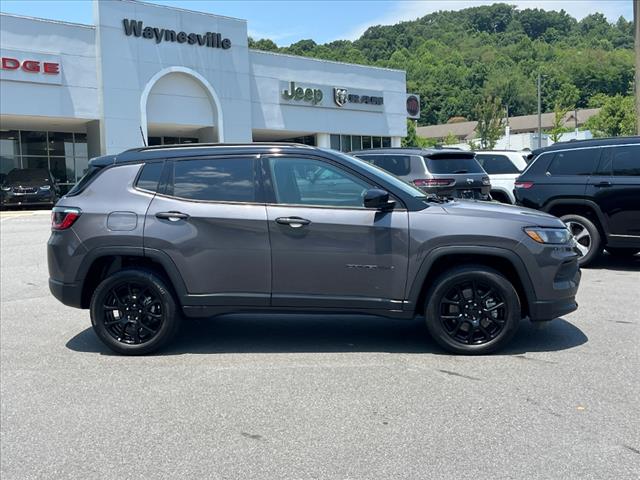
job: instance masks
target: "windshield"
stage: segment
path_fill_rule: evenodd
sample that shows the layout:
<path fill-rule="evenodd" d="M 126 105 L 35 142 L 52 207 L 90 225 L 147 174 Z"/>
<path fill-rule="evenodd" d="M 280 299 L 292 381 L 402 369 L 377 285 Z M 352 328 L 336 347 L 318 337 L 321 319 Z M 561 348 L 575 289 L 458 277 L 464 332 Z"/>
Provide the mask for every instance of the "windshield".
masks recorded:
<path fill-rule="evenodd" d="M 50 182 L 48 171 L 44 169 L 12 169 L 8 174 L 4 182 L 12 182 L 29 181 L 36 180 L 48 183 Z"/>
<path fill-rule="evenodd" d="M 329 149 L 323 149 L 341 157 L 342 158 L 351 163 L 357 163 L 358 166 L 368 171 L 374 175 L 381 178 L 407 194 L 417 198 L 424 198 L 425 194 L 423 191 L 404 181 L 381 168 L 369 163 L 366 161 L 344 153 Z"/>
<path fill-rule="evenodd" d="M 435 174 L 462 174 L 485 173 L 480 165 L 474 157 L 460 157 L 449 155 L 445 156 L 425 157 L 425 162 L 430 173 Z"/>

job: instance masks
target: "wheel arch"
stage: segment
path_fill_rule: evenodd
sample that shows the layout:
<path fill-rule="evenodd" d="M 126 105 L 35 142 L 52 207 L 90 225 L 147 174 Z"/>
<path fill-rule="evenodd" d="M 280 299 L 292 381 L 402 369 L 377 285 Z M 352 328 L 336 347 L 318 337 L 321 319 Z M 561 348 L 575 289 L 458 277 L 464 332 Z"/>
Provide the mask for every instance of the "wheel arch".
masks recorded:
<path fill-rule="evenodd" d="M 433 282 L 442 273 L 454 266 L 473 264 L 489 267 L 503 274 L 514 286 L 520 298 L 523 317 L 529 315 L 532 306 L 536 299 L 532 282 L 522 261 L 515 252 L 499 247 L 473 246 L 448 246 L 437 248 L 431 251 L 424 260 L 409 291 L 409 308 L 413 309 L 415 314 L 421 314 Z"/>
<path fill-rule="evenodd" d="M 606 218 L 595 201 L 584 199 L 559 199 L 553 200 L 547 203 L 542 210 L 557 217 L 570 214 L 580 215 L 585 217 L 592 221 L 596 226 L 604 239 L 607 237 L 609 230 Z"/>
<path fill-rule="evenodd" d="M 164 253 L 156 250 L 144 249 L 140 247 L 104 247 L 93 250 L 86 256 L 79 269 L 75 280 L 82 286 L 81 299 L 81 308 L 88 308 L 91 300 L 91 295 L 99 283 L 105 278 L 115 272 L 128 268 L 136 267 L 152 271 L 162 278 L 172 290 L 176 297 L 176 301 L 182 305 L 187 292 L 183 279 L 172 260 Z"/>

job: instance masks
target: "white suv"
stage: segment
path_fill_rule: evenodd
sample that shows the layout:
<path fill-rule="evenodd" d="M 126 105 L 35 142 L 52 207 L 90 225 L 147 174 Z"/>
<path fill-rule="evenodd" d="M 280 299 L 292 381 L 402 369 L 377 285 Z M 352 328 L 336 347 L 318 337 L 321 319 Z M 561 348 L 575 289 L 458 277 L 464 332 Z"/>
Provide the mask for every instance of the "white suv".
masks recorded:
<path fill-rule="evenodd" d="M 515 180 L 526 167 L 527 163 L 523 152 L 511 151 L 483 151 L 476 153 L 476 159 L 482 166 L 489 176 L 491 184 L 491 189 L 490 194 L 493 199 L 502 203 L 515 204 L 515 197 L 513 192 Z"/>

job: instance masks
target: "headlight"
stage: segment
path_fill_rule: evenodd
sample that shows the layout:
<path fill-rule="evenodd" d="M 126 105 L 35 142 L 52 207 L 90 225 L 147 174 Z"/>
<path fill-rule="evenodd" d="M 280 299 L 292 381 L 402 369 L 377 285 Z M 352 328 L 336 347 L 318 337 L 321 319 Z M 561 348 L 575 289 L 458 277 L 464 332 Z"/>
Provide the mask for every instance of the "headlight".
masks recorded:
<path fill-rule="evenodd" d="M 553 228 L 531 227 L 526 227 L 524 230 L 527 235 L 536 242 L 544 244 L 565 244 L 569 242 L 572 237 L 572 235 L 567 228 Z"/>
<path fill-rule="evenodd" d="M 11 189 L 11 187 L 7 186 L 2 186 L 1 189 L 3 191 L 10 191 Z"/>
<path fill-rule="evenodd" d="M 51 186 L 47 185 L 43 185 L 45 186 L 41 186 L 40 189 L 45 190 L 50 190 L 51 188 Z"/>

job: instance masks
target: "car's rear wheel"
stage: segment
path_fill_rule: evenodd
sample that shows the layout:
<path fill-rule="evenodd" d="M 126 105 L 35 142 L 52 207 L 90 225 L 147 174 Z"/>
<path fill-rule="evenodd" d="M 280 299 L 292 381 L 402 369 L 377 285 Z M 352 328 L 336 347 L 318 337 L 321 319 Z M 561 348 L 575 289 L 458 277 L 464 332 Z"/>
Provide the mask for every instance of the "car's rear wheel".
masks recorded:
<path fill-rule="evenodd" d="M 640 252 L 640 249 L 634 248 L 618 248 L 606 247 L 607 252 L 612 255 L 614 256 L 623 257 L 627 257 L 632 256 Z"/>
<path fill-rule="evenodd" d="M 560 217 L 570 231 L 573 235 L 576 242 L 576 246 L 582 255 L 577 261 L 581 267 L 586 266 L 598 257 L 602 250 L 601 237 L 599 230 L 591 220 L 579 215 L 570 214 Z"/>
<path fill-rule="evenodd" d="M 429 295 L 426 310 L 427 327 L 431 335 L 439 345 L 450 352 L 464 354 L 485 354 L 496 350 L 507 344 L 516 332 L 521 319 L 521 311 L 519 297 L 512 283 L 498 272 L 485 266 L 469 266 L 452 269 L 446 272 L 435 281 Z"/>
<path fill-rule="evenodd" d="M 152 352 L 166 345 L 176 334 L 181 319 L 173 294 L 161 278 L 151 271 L 128 269 L 113 274 L 100 283 L 92 296 L 90 309 L 93 328 L 97 335 L 108 347 L 116 352 L 127 355 L 140 355 Z"/>

